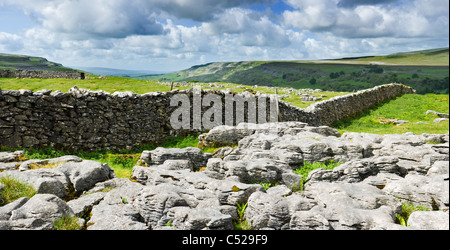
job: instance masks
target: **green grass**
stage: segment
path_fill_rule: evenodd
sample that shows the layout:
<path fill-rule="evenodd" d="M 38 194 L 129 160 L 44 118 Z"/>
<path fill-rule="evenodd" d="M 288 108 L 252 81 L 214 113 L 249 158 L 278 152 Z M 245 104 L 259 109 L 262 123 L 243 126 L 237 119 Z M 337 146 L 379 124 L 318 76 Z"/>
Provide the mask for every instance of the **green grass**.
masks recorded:
<path fill-rule="evenodd" d="M 244 217 L 245 211 L 247 207 L 248 203 L 244 203 L 242 204 L 236 203 L 237 208 L 238 218 L 235 222 L 234 220 L 234 229 L 237 230 L 252 230 L 252 227 Z"/>
<path fill-rule="evenodd" d="M 40 57 L 36 57 L 20 55 L 16 55 L 0 53 L 0 69 L 17 69 L 36 70 L 40 70 L 63 71 L 74 71 L 74 69 L 69 68 L 65 67 L 60 64 L 53 62 L 47 60 L 47 59 Z"/>
<path fill-rule="evenodd" d="M 56 231 L 57 230 L 64 231 L 68 231 L 81 230 L 82 228 L 82 226 L 78 223 L 79 219 L 78 217 L 73 217 L 69 216 L 65 215 L 67 216 L 63 216 L 61 219 L 54 222 L 53 225 Z"/>
<path fill-rule="evenodd" d="M 318 162 L 310 163 L 305 161 L 303 165 L 299 168 L 295 170 L 294 171 L 295 174 L 300 175 L 302 176 L 303 184 L 304 185 L 308 181 L 306 181 L 308 176 L 311 171 L 322 168 L 326 170 L 332 170 L 338 166 L 343 164 L 332 160 L 328 161 L 330 162 L 324 163 Z M 301 191 L 302 189 L 303 191 L 303 187 L 299 187 Z"/>
<path fill-rule="evenodd" d="M 353 60 L 351 61 L 368 62 L 373 62 L 373 61 L 392 64 L 407 65 L 449 65 L 449 48 L 444 48 L 442 49 L 437 49 L 424 51 L 420 51 L 411 53 L 403 53 L 394 55 L 380 56 L 361 58 Z"/>
<path fill-rule="evenodd" d="M 23 149 L 25 153 L 24 157 L 30 159 L 48 159 L 60 157 L 66 155 L 75 155 L 85 160 L 90 160 L 97 161 L 103 163 L 107 163 L 114 171 L 117 177 L 122 178 L 130 178 L 132 169 L 136 164 L 140 157 L 140 153 L 126 153 L 122 152 L 122 153 L 103 151 L 93 152 L 86 152 L 82 151 L 74 152 L 67 152 L 56 150 L 53 148 L 46 148 L 44 149 Z"/>
<path fill-rule="evenodd" d="M 44 89 L 59 90 L 67 93 L 69 89 L 75 86 L 79 88 L 88 89 L 95 91 L 103 90 L 110 93 L 130 91 L 139 94 L 143 94 L 151 92 L 165 92 L 170 91 L 170 86 L 162 85 L 155 81 L 147 80 L 139 80 L 122 77 L 107 77 L 104 79 L 98 79 L 92 76 L 92 79 L 79 80 L 65 79 L 28 79 L 0 78 L 0 88 L 4 90 L 18 90 L 23 89 L 30 90 L 34 92 Z M 234 92 L 241 93 L 245 91 L 258 92 L 265 94 L 275 94 L 275 89 L 264 86 L 253 87 L 230 83 L 217 83 L 220 87 L 210 87 L 210 83 L 195 83 L 196 86 L 206 90 L 210 89 L 221 90 L 230 89 Z M 290 104 L 301 108 L 305 108 L 315 102 L 303 102 L 299 96 L 292 95 L 284 100 L 290 103 Z M 313 94 L 318 96 L 323 95 L 327 95 L 326 100 L 336 96 L 348 94 L 344 92 L 324 92 Z M 278 95 L 284 95 L 288 93 L 288 88 L 278 88 Z M 183 90 L 192 88 L 192 86 L 187 87 L 175 87 L 175 89 Z"/>
<path fill-rule="evenodd" d="M 180 136 L 170 137 L 166 139 L 166 141 L 159 145 L 159 147 L 170 148 L 178 148 L 197 147 L 198 145 L 198 136 L 194 135 L 188 135 L 184 137 Z"/>
<path fill-rule="evenodd" d="M 28 197 L 30 198 L 34 196 L 37 192 L 33 187 L 27 184 L 21 182 L 13 178 L 9 177 L 3 177 L 1 178 L 0 179 L 0 183 L 4 184 L 5 186 L 0 195 L 0 207 L 10 203 L 20 198 L 24 197 Z"/>
<path fill-rule="evenodd" d="M 322 89 L 330 91 L 347 92 L 371 88 L 380 85 L 393 82 L 403 83 L 416 89 L 419 94 L 429 93 L 444 94 L 448 93 L 449 72 L 448 67 L 448 48 L 447 51 L 438 55 L 421 54 L 389 56 L 325 61 L 286 61 L 244 62 L 238 63 L 234 62 L 222 63 L 224 62 L 196 66 L 189 69 L 165 75 L 152 76 L 148 78 L 152 80 L 175 81 L 228 82 L 251 86 L 259 85 L 285 87 Z M 390 63 L 382 65 L 372 65 L 371 61 L 396 60 L 399 65 Z M 312 79 L 316 80 L 314 84 L 310 83 Z"/>
<path fill-rule="evenodd" d="M 0 87 L 5 90 L 16 90 L 25 89 L 35 91 L 46 89 L 58 90 L 66 92 L 74 86 L 95 91 L 101 90 L 112 93 L 116 92 L 131 91 L 135 93 L 142 94 L 150 92 L 165 92 L 170 90 L 169 86 L 162 85 L 155 81 L 143 80 L 139 80 L 122 77 L 108 77 L 104 79 L 70 80 L 72 79 L 26 79 L 4 78 L 0 78 Z M 208 83 L 195 83 L 196 86 L 201 86 L 202 89 L 214 89 L 219 90 L 230 89 L 237 93 L 241 93 L 245 91 L 258 92 L 266 94 L 275 94 L 275 89 L 265 86 L 244 86 L 242 89 L 240 84 L 226 83 L 216 83 L 224 87 L 216 88 L 211 88 Z M 303 102 L 299 96 L 293 94 L 283 100 L 294 106 L 302 108 L 306 108 L 316 102 Z M 327 96 L 321 101 L 330 99 L 333 97 L 349 94 L 349 92 L 339 92 L 326 91 L 318 93 L 313 93 L 312 96 Z M 288 95 L 290 87 L 281 87 L 277 89 L 279 95 Z M 341 81 L 341 84 L 352 82 L 351 84 L 360 84 L 352 81 Z M 190 87 L 174 87 L 181 90 L 192 88 Z M 309 84 L 308 88 L 316 88 Z"/>
<path fill-rule="evenodd" d="M 424 114 L 429 110 L 445 113 L 449 113 L 449 95 L 437 95 L 433 94 L 421 95 L 407 94 L 390 101 L 386 103 L 380 104 L 354 118 L 346 119 L 334 123 L 333 127 L 337 128 L 341 133 L 350 132 L 382 134 L 402 134 L 408 132 L 412 132 L 416 134 L 421 134 L 425 133 L 434 134 L 446 134 L 449 130 L 449 122 L 445 121 L 438 124 L 432 122 L 439 117 L 433 114 Z M 393 124 L 381 124 L 380 122 L 387 119 L 396 119 L 409 121 L 410 122 L 399 126 Z M 426 124 L 417 123 L 421 122 Z"/>
<path fill-rule="evenodd" d="M 396 214 L 397 222 L 402 225 L 404 226 L 408 226 L 408 220 L 410 216 L 413 212 L 420 211 L 430 211 L 430 210 L 424 207 L 420 206 L 415 206 L 411 204 L 407 203 L 403 203 L 402 205 L 402 209 L 401 214 Z"/>
<path fill-rule="evenodd" d="M 309 107 L 312 103 L 316 103 L 314 102 L 305 102 L 301 100 L 300 96 L 292 95 L 290 97 L 282 99 L 293 106 L 295 106 L 301 108 L 305 108 Z M 351 94 L 348 92 L 334 92 L 324 91 L 326 92 L 314 93 L 308 95 L 319 97 L 322 96 L 327 96 L 322 98 L 321 102 L 322 101 L 328 100 L 334 97 L 344 95 Z"/>
<path fill-rule="evenodd" d="M 85 160 L 91 160 L 106 163 L 113 169 L 118 178 L 130 178 L 133 168 L 137 163 L 143 150 L 153 150 L 158 147 L 171 148 L 175 148 L 198 147 L 198 136 L 194 135 L 189 135 L 184 137 L 179 136 L 167 138 L 163 143 L 159 144 L 146 145 L 138 148 L 132 151 L 123 151 L 117 152 L 105 150 L 100 150 L 96 152 L 87 152 L 83 151 L 69 152 L 65 152 L 60 150 L 56 150 L 52 147 L 41 149 L 19 149 L 24 151 L 24 159 L 48 159 L 60 157 L 66 155 L 75 155 Z M 204 148 L 202 152 L 211 152 L 215 151 L 215 148 Z M 11 149 L 3 148 L 2 151 L 14 151 L 17 149 Z"/>
<path fill-rule="evenodd" d="M 68 92 L 69 89 L 75 86 L 79 88 L 88 89 L 94 91 L 103 90 L 111 93 L 118 92 L 131 91 L 135 93 L 142 94 L 150 92 L 165 91 L 169 91 L 171 87 L 158 84 L 152 81 L 137 80 L 121 77 L 108 77 L 104 79 L 86 79 L 82 80 L 64 79 L 30 79 L 0 78 L 0 87 L 5 90 L 16 90 L 25 89 L 35 92 L 39 90 L 46 89 L 59 90 L 63 92 Z"/>

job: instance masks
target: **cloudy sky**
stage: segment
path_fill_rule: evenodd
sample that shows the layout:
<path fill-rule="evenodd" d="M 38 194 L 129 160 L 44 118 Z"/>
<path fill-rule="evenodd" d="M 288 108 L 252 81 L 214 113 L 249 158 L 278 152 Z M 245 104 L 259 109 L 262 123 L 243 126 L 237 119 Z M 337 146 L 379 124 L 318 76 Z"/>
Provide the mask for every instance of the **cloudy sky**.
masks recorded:
<path fill-rule="evenodd" d="M 444 47 L 449 46 L 449 0 L 444 0 L 0 0 L 0 53 L 22 54 L 45 57 L 50 60 L 69 66 L 102 67 L 169 72 L 188 68 L 194 65 L 220 61 L 326 59 L 370 55 L 383 55 L 398 52 Z"/>

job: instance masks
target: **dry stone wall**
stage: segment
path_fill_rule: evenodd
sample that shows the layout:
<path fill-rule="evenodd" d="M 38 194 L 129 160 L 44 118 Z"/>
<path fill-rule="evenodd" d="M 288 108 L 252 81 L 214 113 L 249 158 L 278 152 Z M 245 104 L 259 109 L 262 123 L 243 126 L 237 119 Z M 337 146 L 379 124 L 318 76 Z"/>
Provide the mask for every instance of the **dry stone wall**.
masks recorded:
<path fill-rule="evenodd" d="M 81 72 L 71 71 L 60 71 L 38 70 L 0 70 L 0 78 L 32 78 L 51 79 L 55 78 L 76 79 L 85 79 L 85 73 Z"/>
<path fill-rule="evenodd" d="M 410 87 L 400 84 L 386 84 L 370 89 L 359 91 L 355 93 L 347 95 L 335 97 L 328 100 L 313 104 L 305 109 L 298 108 L 290 105 L 284 102 L 280 102 L 280 115 L 282 121 L 298 121 L 305 122 L 312 126 L 330 126 L 335 121 L 354 116 L 363 111 L 369 109 L 375 105 L 405 94 L 414 94 L 415 90 Z"/>
<path fill-rule="evenodd" d="M 76 150 L 93 151 L 104 148 L 113 150 L 130 149 L 140 145 L 160 142 L 169 136 L 200 131 L 192 125 L 194 90 L 149 93 L 141 95 L 130 92 L 117 92 L 112 94 L 102 91 L 92 91 L 74 88 L 65 93 L 58 91 L 45 90 L 34 92 L 27 90 L 14 91 L 10 90 L 0 90 L 0 146 L 31 148 L 38 148 L 53 147 L 69 151 Z M 398 84 L 390 84 L 317 103 L 306 109 L 302 109 L 291 106 L 284 102 L 279 103 L 280 121 L 298 121 L 305 122 L 313 126 L 330 125 L 333 121 L 351 116 L 376 104 L 406 93 L 415 93 L 410 87 Z M 171 98 L 180 94 L 184 94 L 188 97 L 191 104 L 191 129 L 185 130 L 176 130 L 172 128 L 170 118 L 172 113 L 180 107 L 170 107 Z M 218 91 L 203 91 L 202 96 L 213 93 L 221 97 L 223 103 L 222 107 L 225 111 L 225 97 L 230 92 Z M 204 114 L 211 107 L 203 106 L 200 113 Z M 266 115 L 270 114 L 270 106 L 268 98 L 266 105 L 267 110 Z M 222 112 L 222 121 L 225 125 L 226 112 Z M 251 94 L 245 93 L 244 98 L 255 98 Z M 248 113 L 247 104 L 244 111 Z"/>

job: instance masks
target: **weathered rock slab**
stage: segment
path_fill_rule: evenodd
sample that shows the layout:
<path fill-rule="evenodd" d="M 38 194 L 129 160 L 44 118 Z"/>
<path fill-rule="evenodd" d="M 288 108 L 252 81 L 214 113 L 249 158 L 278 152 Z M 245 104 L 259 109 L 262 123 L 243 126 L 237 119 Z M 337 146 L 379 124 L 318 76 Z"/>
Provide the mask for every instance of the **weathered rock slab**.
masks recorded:
<path fill-rule="evenodd" d="M 21 162 L 21 152 L 0 154 L 0 177 L 8 176 L 32 185 L 39 194 L 31 198 L 21 198 L 0 208 L 0 229 L 53 229 L 53 222 L 65 215 L 82 217 L 88 230 L 176 230 L 231 229 L 238 218 L 238 206 L 246 207 L 244 218 L 253 229 L 300 230 L 360 230 L 383 229 L 389 230 L 424 229 L 448 229 L 449 177 L 448 150 L 448 135 L 416 135 L 409 133 L 402 135 L 380 135 L 349 133 L 340 136 L 336 130 L 326 127 L 309 127 L 305 123 L 281 123 L 277 129 L 270 124 L 257 128 L 244 124 L 237 127 L 226 127 L 216 130 L 234 131 L 239 145 L 226 148 L 214 156 L 210 154 L 203 154 L 198 148 L 174 149 L 161 148 L 143 152 L 138 166 L 133 167 L 131 179 L 118 179 L 110 167 L 101 163 L 83 160 L 71 156 L 54 159 Z M 304 167 L 304 161 L 326 163 L 331 160 L 343 163 L 332 170 L 317 169 L 310 172 L 305 184 L 301 175 L 294 174 L 294 170 Z M 408 222 L 410 228 L 399 225 L 396 216 L 401 213 L 402 203 L 427 207 L 430 211 L 413 213 Z M 0 194 L 7 186 L 0 184 Z M 123 98 L 135 98 L 125 93 Z M 64 202 L 61 198 L 71 201 Z"/>

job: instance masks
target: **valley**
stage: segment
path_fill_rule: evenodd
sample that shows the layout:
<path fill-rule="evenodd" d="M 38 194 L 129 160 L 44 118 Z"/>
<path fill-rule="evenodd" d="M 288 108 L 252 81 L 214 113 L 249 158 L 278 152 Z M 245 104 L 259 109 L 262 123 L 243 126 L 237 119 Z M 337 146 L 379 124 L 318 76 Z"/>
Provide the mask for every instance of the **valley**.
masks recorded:
<path fill-rule="evenodd" d="M 135 79 L 149 79 L 163 81 L 188 81 L 211 82 L 228 82 L 247 85 L 260 85 L 278 87 L 290 87 L 298 89 L 305 88 L 317 88 L 330 91 L 343 91 L 350 92 L 369 88 L 391 82 L 401 83 L 415 88 L 419 94 L 431 93 L 442 94 L 449 94 L 449 68 L 448 64 L 449 56 L 448 48 L 439 49 L 396 54 L 387 56 L 373 56 L 332 60 L 304 61 L 259 61 L 237 62 L 217 62 L 194 66 L 188 69 L 164 75 L 142 76 Z"/>

